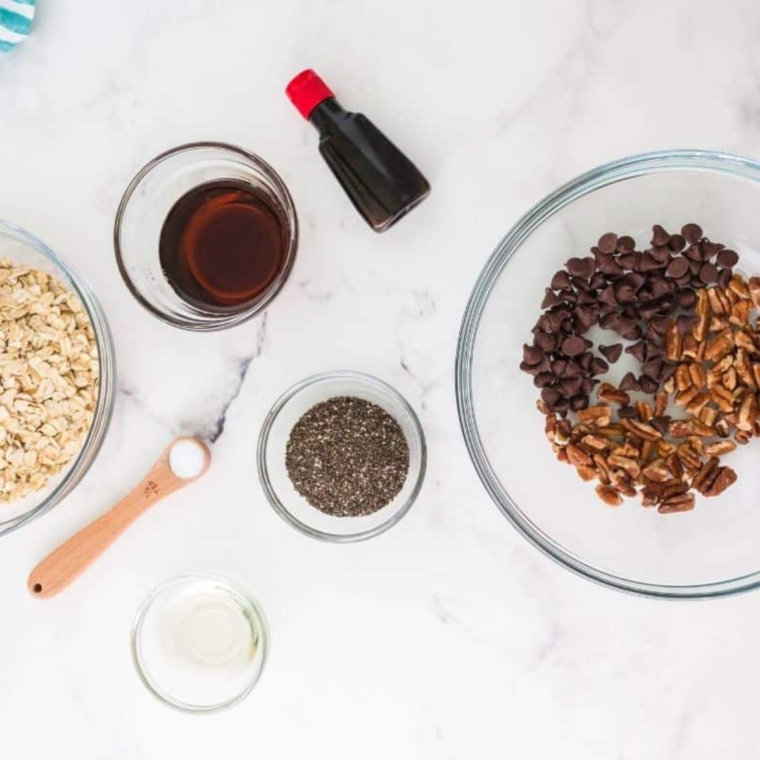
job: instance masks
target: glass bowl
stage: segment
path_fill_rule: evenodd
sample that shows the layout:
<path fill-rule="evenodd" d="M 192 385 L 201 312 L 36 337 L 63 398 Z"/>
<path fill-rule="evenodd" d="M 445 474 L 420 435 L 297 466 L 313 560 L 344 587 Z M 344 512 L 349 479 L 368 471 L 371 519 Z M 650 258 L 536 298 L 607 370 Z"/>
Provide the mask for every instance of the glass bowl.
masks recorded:
<path fill-rule="evenodd" d="M 69 494 L 80 481 L 94 461 L 100 449 L 109 425 L 113 411 L 116 368 L 113 341 L 103 311 L 87 283 L 68 268 L 58 256 L 42 242 L 27 232 L 8 222 L 0 220 L 0 258 L 8 258 L 18 264 L 25 264 L 47 272 L 52 275 L 78 296 L 91 322 L 97 342 L 100 368 L 100 381 L 98 397 L 92 425 L 80 451 L 61 473 L 50 479 L 44 488 L 22 499 L 5 504 L 0 504 L 0 535 L 13 531 L 45 513 Z"/>
<path fill-rule="evenodd" d="M 503 238 L 483 269 L 468 303 L 461 328 L 456 359 L 456 390 L 460 421 L 467 448 L 481 480 L 501 511 L 525 538 L 564 567 L 607 586 L 646 596 L 668 598 L 702 598 L 726 595 L 754 588 L 760 583 L 760 510 L 756 507 L 760 486 L 760 448 L 755 440 L 723 459 L 738 472 L 739 481 L 721 497 L 698 500 L 694 511 L 662 516 L 632 499 L 616 510 L 603 506 L 590 483 L 582 482 L 572 467 L 558 463 L 544 435 L 544 418 L 535 408 L 538 393 L 530 377 L 519 370 L 523 347 L 539 314 L 544 289 L 570 256 L 585 256 L 603 233 L 613 231 L 649 242 L 653 223 L 677 232 L 686 222 L 698 222 L 707 236 L 737 250 L 742 257 L 738 269 L 746 275 L 760 273 L 760 164 L 747 158 L 705 151 L 670 151 L 630 157 L 599 167 L 565 184 L 529 210 Z M 622 360 L 602 379 L 617 383 L 627 368 Z"/>
<path fill-rule="evenodd" d="M 298 246 L 298 224 L 294 204 L 286 186 L 273 168 L 258 156 L 235 146 L 212 142 L 200 142 L 181 146 L 162 153 L 141 169 L 127 187 L 117 212 L 114 231 L 114 244 L 118 268 L 129 290 L 139 303 L 156 317 L 173 326 L 194 331 L 214 331 L 234 326 L 246 321 L 262 311 L 280 291 L 292 270 Z M 182 299 L 164 277 L 159 258 L 159 241 L 162 228 L 169 212 L 177 200 L 190 190 L 206 183 L 221 179 L 236 180 L 248 183 L 263 192 L 279 217 L 286 239 L 287 251 L 282 269 L 258 299 L 247 307 L 223 313 L 203 309 Z"/>
<path fill-rule="evenodd" d="M 360 541 L 379 535 L 398 523 L 409 510 L 420 492 L 426 471 L 426 445 L 423 430 L 415 412 L 405 399 L 393 388 L 380 380 L 365 374 L 347 371 L 336 371 L 314 375 L 298 383 L 283 394 L 268 413 L 261 430 L 258 446 L 258 467 L 261 483 L 268 500 L 277 513 L 289 524 L 308 536 L 325 541 L 342 543 Z M 338 396 L 354 396 L 379 405 L 398 422 L 408 443 L 410 459 L 408 476 L 402 489 L 392 502 L 371 515 L 352 517 L 337 517 L 326 514 L 313 507 L 296 491 L 289 478 L 285 467 L 286 447 L 291 430 L 300 417 L 316 404 Z"/>
<path fill-rule="evenodd" d="M 225 578 L 210 574 L 194 574 L 173 579 L 157 587 L 140 606 L 134 622 L 131 639 L 133 662 L 142 681 L 151 693 L 166 704 L 181 710 L 198 713 L 218 711 L 239 703 L 250 693 L 260 678 L 267 659 L 269 640 L 266 622 L 261 608 L 247 590 Z"/>

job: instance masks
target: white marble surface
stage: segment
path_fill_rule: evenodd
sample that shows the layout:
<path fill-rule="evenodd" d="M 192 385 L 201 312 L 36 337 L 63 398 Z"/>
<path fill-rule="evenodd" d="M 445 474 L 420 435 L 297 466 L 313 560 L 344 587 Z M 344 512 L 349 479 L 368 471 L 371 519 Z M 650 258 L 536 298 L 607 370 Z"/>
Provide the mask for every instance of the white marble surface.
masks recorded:
<path fill-rule="evenodd" d="M 117 344 L 120 385 L 115 417 L 102 454 L 74 495 L 47 517 L 2 540 L 0 552 L 0 756 L 9 759 L 143 760 L 313 757 L 328 760 L 521 758 L 752 758 L 760 753 L 755 718 L 760 597 L 752 595 L 718 603 L 666 604 L 631 598 L 584 583 L 543 558 L 513 531 L 484 494 L 460 438 L 452 387 L 456 332 L 469 290 L 491 248 L 519 214 L 556 184 L 604 160 L 657 147 L 708 147 L 759 155 L 760 142 L 760 5 L 747 1 L 545 0 L 449 4 L 427 0 L 297 2 L 42 0 L 31 40 L 0 61 L 0 214 L 41 236 L 90 281 L 108 313 Z M 204 138 L 243 144 L 271 161 L 291 188 L 300 214 L 303 240 L 294 275 L 265 318 L 221 335 L 187 335 L 156 322 L 130 298 L 115 268 L 111 240 L 114 212 L 123 187 L 141 163 L 173 144 Z M 254 448 L 261 419 L 282 389 L 311 372 L 341 367 L 373 372 L 398 387 L 419 411 L 428 436 L 431 469 L 422 498 L 398 529 L 363 545 L 322 545 L 293 532 L 264 502 L 255 473 Z M 129 658 L 129 629 L 136 607 L 153 585 L 192 569 L 227 572 L 250 586 L 268 612 L 274 647 L 263 680 L 248 700 L 230 712 L 203 718 L 179 714 L 156 702 L 139 683 Z M 314 134 L 281 93 L 289 77 L 307 65 L 319 70 L 349 106 L 365 111 L 414 157 L 434 184 L 431 198 L 389 234 L 375 237 L 355 214 L 319 159 Z M 45 604 L 28 597 L 25 576 L 42 556 L 122 495 L 172 436 L 188 432 L 215 436 L 213 469 L 203 481 L 150 513 L 87 575 L 62 596 Z"/>

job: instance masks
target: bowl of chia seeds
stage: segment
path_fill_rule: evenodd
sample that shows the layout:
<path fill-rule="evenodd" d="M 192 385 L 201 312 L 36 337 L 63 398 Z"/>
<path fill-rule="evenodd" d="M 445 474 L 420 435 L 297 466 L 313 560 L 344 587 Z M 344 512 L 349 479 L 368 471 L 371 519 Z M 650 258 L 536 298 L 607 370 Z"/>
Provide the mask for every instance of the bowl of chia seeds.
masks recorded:
<path fill-rule="evenodd" d="M 264 421 L 258 444 L 258 470 L 263 489 L 271 505 L 284 520 L 304 534 L 320 540 L 335 542 L 356 542 L 378 535 L 394 525 L 408 512 L 421 490 L 426 468 L 426 447 L 424 434 L 417 415 L 407 401 L 393 388 L 377 378 L 357 372 L 335 371 L 311 376 L 291 387 L 277 400 Z"/>

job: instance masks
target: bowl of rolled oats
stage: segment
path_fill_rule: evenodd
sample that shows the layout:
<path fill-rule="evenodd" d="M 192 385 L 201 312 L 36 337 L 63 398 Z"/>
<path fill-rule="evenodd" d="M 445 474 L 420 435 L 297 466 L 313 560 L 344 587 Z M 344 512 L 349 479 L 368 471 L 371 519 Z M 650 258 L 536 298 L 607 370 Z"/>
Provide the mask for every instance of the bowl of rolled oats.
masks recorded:
<path fill-rule="evenodd" d="M 111 418 L 114 398 L 115 360 L 111 335 L 103 312 L 88 284 L 71 271 L 52 250 L 34 236 L 10 223 L 0 220 L 0 535 L 11 532 L 48 511 L 72 491 L 90 467 L 101 446 Z"/>
<path fill-rule="evenodd" d="M 556 189 L 519 219 L 497 246 L 476 283 L 461 326 L 456 366 L 457 402 L 464 439 L 478 475 L 499 509 L 522 535 L 561 566 L 605 586 L 649 597 L 676 599 L 724 596 L 760 587 L 760 509 L 760 215 L 760 163 L 749 158 L 707 151 L 677 150 L 627 157 L 587 172 Z"/>

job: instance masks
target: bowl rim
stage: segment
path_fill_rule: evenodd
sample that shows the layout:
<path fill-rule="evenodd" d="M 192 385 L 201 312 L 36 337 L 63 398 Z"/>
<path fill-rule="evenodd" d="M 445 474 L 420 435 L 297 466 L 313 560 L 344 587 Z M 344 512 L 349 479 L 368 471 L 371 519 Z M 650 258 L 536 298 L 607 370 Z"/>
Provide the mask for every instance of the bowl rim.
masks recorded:
<path fill-rule="evenodd" d="M 97 401 L 92 424 L 77 455 L 63 478 L 37 506 L 16 517 L 0 523 L 0 537 L 13 532 L 49 511 L 68 495 L 86 474 L 100 451 L 110 426 L 115 404 L 116 364 L 114 341 L 103 309 L 87 280 L 73 271 L 53 250 L 37 237 L 18 225 L 5 219 L 0 219 L 0 232 L 7 231 L 46 258 L 65 276 L 66 284 L 74 291 L 88 315 L 96 338 L 100 374 Z"/>
<path fill-rule="evenodd" d="M 260 433 L 257 448 L 257 466 L 260 482 L 269 503 L 280 517 L 303 534 L 325 542 L 338 543 L 352 543 L 366 540 L 383 533 L 398 523 L 409 511 L 419 495 L 425 479 L 427 464 L 427 447 L 424 431 L 416 413 L 407 400 L 394 388 L 387 383 L 369 374 L 347 370 L 333 370 L 310 375 L 287 389 L 275 402 L 265 417 Z M 385 521 L 370 529 L 348 534 L 336 534 L 315 529 L 297 519 L 279 498 L 271 480 L 266 460 L 270 433 L 279 414 L 289 402 L 303 391 L 316 385 L 335 380 L 348 380 L 369 386 L 392 398 L 402 407 L 412 423 L 420 448 L 420 465 L 413 488 L 404 504 Z"/>
<path fill-rule="evenodd" d="M 480 479 L 491 498 L 516 530 L 535 547 L 561 566 L 580 576 L 603 586 L 643 597 L 673 600 L 718 598 L 752 590 L 760 587 L 760 570 L 721 581 L 684 585 L 660 584 L 625 578 L 595 567 L 561 546 L 537 528 L 522 512 L 502 484 L 491 466 L 479 435 L 474 409 L 472 382 L 474 351 L 480 321 L 496 282 L 509 261 L 527 238 L 548 218 L 577 199 L 614 182 L 666 171 L 706 171 L 760 182 L 760 162 L 740 155 L 711 150 L 679 149 L 637 154 L 603 164 L 573 178 L 540 200 L 518 219 L 493 250 L 480 273 L 467 302 L 459 331 L 455 363 L 455 392 L 461 431 L 471 460 Z"/>
<path fill-rule="evenodd" d="M 140 604 L 134 617 L 130 637 L 130 648 L 133 665 L 142 683 L 151 694 L 162 703 L 182 712 L 199 714 L 219 712 L 230 708 L 240 703 L 249 695 L 260 680 L 268 660 L 270 644 L 269 626 L 262 607 L 256 598 L 243 584 L 221 574 L 208 572 L 197 572 L 183 574 L 167 579 L 153 589 Z M 144 621 L 150 609 L 159 596 L 172 587 L 194 581 L 212 581 L 224 587 L 226 591 L 246 602 L 253 611 L 259 631 L 259 647 L 261 651 L 261 661 L 242 690 L 228 699 L 218 703 L 207 705 L 196 705 L 172 698 L 159 687 L 142 664 L 140 641 L 140 635 Z"/>
<path fill-rule="evenodd" d="M 236 145 L 219 141 L 196 141 L 182 144 L 163 151 L 143 165 L 131 179 L 120 200 L 114 221 L 113 234 L 114 251 L 118 270 L 129 292 L 142 307 L 165 324 L 192 332 L 216 332 L 243 324 L 264 311 L 284 287 L 293 269 L 298 255 L 299 241 L 299 221 L 294 201 L 283 179 L 273 166 L 256 153 Z M 268 175 L 286 201 L 287 211 L 292 217 L 288 255 L 285 264 L 260 301 L 243 311 L 230 315 L 215 315 L 206 322 L 193 323 L 176 319 L 152 304 L 135 286 L 125 266 L 121 240 L 121 231 L 125 214 L 133 195 L 144 179 L 155 169 L 166 161 L 182 153 L 191 153 L 205 149 L 217 150 L 246 160 Z"/>

